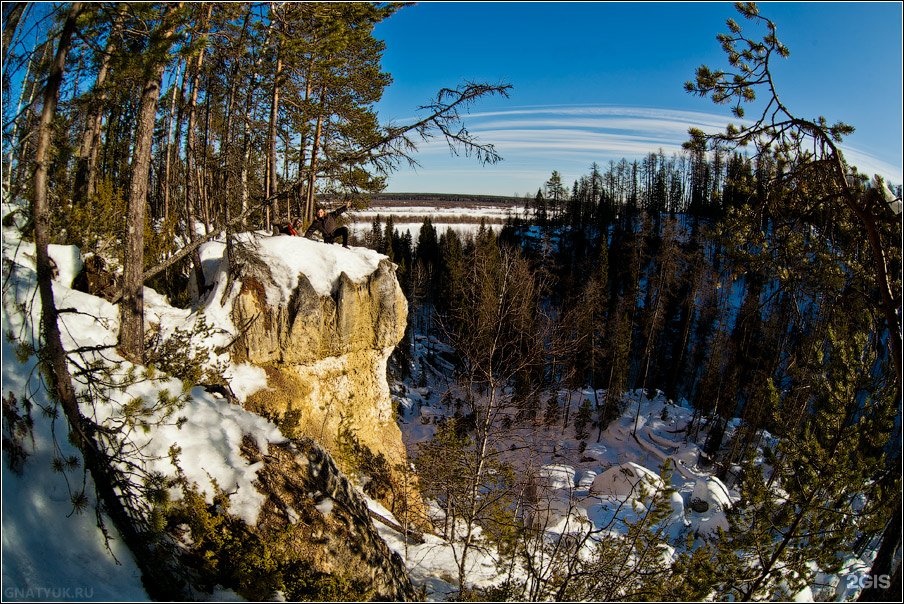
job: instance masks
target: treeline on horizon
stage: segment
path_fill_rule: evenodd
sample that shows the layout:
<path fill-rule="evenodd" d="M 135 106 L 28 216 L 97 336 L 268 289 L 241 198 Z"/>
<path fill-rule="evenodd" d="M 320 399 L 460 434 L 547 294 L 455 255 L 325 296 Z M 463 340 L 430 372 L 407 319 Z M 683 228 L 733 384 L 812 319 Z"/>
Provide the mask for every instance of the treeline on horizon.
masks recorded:
<path fill-rule="evenodd" d="M 434 193 L 424 192 L 390 193 L 383 192 L 370 194 L 368 198 L 371 205 L 377 205 L 394 202 L 406 205 L 423 202 L 433 202 L 446 205 L 476 204 L 503 205 L 518 204 L 522 202 L 522 198 L 515 196 L 489 195 L 461 193 Z"/>

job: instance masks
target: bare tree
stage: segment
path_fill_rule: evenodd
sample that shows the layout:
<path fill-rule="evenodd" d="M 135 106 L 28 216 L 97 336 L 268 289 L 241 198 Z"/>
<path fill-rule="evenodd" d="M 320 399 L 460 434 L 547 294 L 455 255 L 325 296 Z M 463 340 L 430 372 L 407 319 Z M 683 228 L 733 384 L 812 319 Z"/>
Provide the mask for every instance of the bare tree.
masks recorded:
<path fill-rule="evenodd" d="M 473 259 L 468 264 L 468 272 L 460 299 L 443 324 L 443 331 L 463 361 L 459 380 L 467 395 L 467 416 L 461 421 L 470 441 L 457 449 L 463 461 L 458 477 L 462 482 L 455 502 L 451 542 L 459 573 L 459 589 L 465 592 L 469 557 L 478 545 L 476 537 L 480 526 L 487 521 L 500 501 L 511 498 L 511 485 L 500 477 L 506 476 L 500 456 L 505 441 L 501 436 L 517 415 L 517 411 L 505 389 L 520 372 L 543 362 L 542 354 L 538 355 L 536 343 L 544 341 L 542 326 L 538 326 L 540 289 L 528 264 L 517 251 L 506 248 L 499 250 L 494 236 L 479 236 Z"/>

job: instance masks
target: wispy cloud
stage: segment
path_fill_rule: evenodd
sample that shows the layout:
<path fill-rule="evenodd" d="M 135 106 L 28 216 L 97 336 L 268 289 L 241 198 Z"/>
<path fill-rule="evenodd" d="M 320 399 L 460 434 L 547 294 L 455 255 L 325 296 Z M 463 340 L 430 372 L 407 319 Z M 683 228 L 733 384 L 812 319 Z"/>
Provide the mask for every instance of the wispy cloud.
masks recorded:
<path fill-rule="evenodd" d="M 421 146 L 418 158 L 425 169 L 409 175 L 394 174 L 389 181 L 392 189 L 402 191 L 395 184 L 412 182 L 403 190 L 413 190 L 414 183 L 429 178 L 430 182 L 423 185 L 426 191 L 438 179 L 446 182 L 446 186 L 485 186 L 490 178 L 499 191 L 509 194 L 513 190 L 527 191 L 535 189 L 552 170 L 559 170 L 567 183 L 586 173 L 593 162 L 603 164 L 624 158 L 630 161 L 661 150 L 667 155 L 680 152 L 682 143 L 688 140 L 690 126 L 711 133 L 722 131 L 729 122 L 739 123 L 721 114 L 653 108 L 599 105 L 517 107 L 502 111 L 474 112 L 463 117 L 468 130 L 482 142 L 493 144 L 505 161 L 491 168 L 475 166 L 470 171 L 467 158 L 450 158 L 448 146 L 442 139 L 434 139 Z M 902 182 L 902 170 L 862 150 L 845 149 L 846 158 L 863 172 L 882 174 L 894 183 Z M 472 179 L 462 181 L 462 171 L 474 173 Z M 448 179 L 442 176 L 444 169 L 456 171 Z"/>

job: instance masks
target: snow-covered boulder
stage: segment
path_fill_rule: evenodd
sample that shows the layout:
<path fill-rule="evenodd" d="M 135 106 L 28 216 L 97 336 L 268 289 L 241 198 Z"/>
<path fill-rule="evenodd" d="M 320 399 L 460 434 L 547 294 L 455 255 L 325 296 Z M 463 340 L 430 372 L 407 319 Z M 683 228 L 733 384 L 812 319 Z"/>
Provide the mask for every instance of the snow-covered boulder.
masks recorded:
<path fill-rule="evenodd" d="M 598 443 L 589 443 L 583 452 L 583 456 L 598 462 L 603 462 L 608 458 L 607 447 Z"/>
<path fill-rule="evenodd" d="M 714 476 L 709 476 L 698 479 L 695 484 L 691 495 L 690 506 L 695 512 L 702 513 L 712 510 L 716 512 L 723 512 L 728 510 L 731 506 L 731 500 L 728 489 L 723 482 Z"/>
<path fill-rule="evenodd" d="M 590 488 L 590 493 L 602 497 L 609 497 L 624 501 L 631 499 L 641 499 L 642 490 L 646 491 L 645 495 L 649 496 L 656 491 L 663 489 L 665 485 L 658 474 L 634 462 L 627 462 L 622 464 L 610 467 L 595 478 Z"/>
<path fill-rule="evenodd" d="M 598 474 L 592 470 L 586 470 L 577 475 L 576 476 L 577 488 L 589 490 Z"/>
<path fill-rule="evenodd" d="M 696 534 L 707 540 L 716 534 L 719 529 L 725 530 L 729 527 L 727 517 L 725 512 L 730 508 L 732 503 L 728 489 L 717 477 L 707 476 L 697 480 L 691 494 L 689 506 L 694 513 L 690 515 L 691 524 Z"/>
<path fill-rule="evenodd" d="M 573 488 L 575 484 L 575 469 L 571 466 L 559 464 L 544 465 L 540 470 L 540 474 L 544 486 L 549 489 L 562 489 L 567 490 Z"/>

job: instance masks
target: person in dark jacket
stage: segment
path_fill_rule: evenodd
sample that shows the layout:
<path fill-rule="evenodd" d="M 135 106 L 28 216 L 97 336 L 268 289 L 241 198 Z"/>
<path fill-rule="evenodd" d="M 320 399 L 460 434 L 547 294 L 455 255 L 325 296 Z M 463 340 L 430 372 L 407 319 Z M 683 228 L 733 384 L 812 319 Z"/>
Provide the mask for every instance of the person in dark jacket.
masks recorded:
<path fill-rule="evenodd" d="M 346 205 L 327 213 L 323 208 L 318 208 L 316 217 L 306 231 L 304 236 L 310 239 L 315 231 L 319 231 L 322 235 L 325 243 L 333 243 L 337 238 L 341 237 L 343 247 L 348 248 L 348 229 L 343 226 L 339 226 L 338 220 L 338 216 L 347 210 L 348 206 Z"/>

